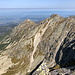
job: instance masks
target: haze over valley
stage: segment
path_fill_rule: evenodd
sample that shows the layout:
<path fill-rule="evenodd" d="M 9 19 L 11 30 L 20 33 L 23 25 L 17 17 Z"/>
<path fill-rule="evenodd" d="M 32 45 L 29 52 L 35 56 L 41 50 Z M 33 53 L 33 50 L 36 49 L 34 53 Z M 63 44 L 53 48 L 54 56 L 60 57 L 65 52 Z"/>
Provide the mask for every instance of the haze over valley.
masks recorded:
<path fill-rule="evenodd" d="M 49 17 L 53 14 L 58 14 L 63 17 L 68 17 L 72 15 L 75 15 L 75 10 L 73 9 L 52 9 L 46 8 L 48 9 L 44 8 L 27 8 L 29 9 L 25 8 L 0 8 L 0 37 L 4 38 L 2 37 L 4 36 L 9 32 L 10 32 L 13 27 L 18 25 L 20 23 L 26 19 L 29 19 L 37 23 Z"/>

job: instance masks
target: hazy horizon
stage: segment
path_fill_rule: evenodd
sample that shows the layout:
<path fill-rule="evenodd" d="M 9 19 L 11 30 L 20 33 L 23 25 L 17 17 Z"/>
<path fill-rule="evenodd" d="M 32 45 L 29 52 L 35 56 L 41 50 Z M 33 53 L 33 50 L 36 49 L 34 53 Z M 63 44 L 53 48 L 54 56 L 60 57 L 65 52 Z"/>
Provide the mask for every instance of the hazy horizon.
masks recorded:
<path fill-rule="evenodd" d="M 55 11 L 72 11 L 70 10 L 74 11 L 73 10 L 75 11 L 75 9 L 73 7 L 72 9 L 70 8 L 0 8 L 1 11 L 2 9 L 5 10 L 12 10 L 10 9 L 14 10 L 12 9 L 16 10 L 15 9 L 19 10 L 20 9 L 20 10 L 24 9 L 25 10 L 26 9 L 26 12 L 28 10 L 32 11 L 30 10 L 35 11 L 45 11 L 43 10 L 47 11 L 45 10 L 49 11 L 53 10 L 52 11 L 54 10 Z"/>

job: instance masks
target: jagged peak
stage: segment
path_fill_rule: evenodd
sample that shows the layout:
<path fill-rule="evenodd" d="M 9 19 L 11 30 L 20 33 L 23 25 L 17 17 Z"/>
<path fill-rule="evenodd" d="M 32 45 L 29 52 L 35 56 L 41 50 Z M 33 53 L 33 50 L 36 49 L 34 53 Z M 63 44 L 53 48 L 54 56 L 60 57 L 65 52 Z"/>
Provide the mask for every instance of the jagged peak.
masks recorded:
<path fill-rule="evenodd" d="M 18 25 L 27 24 L 27 23 L 30 24 L 36 24 L 36 23 L 29 19 L 27 19 L 25 20 Z"/>
<path fill-rule="evenodd" d="M 57 14 L 53 14 L 49 17 L 53 17 L 51 18 L 55 17 L 59 17 L 61 16 Z"/>
<path fill-rule="evenodd" d="M 52 14 L 51 16 L 40 22 L 37 24 L 43 24 L 50 21 L 51 19 L 58 18 L 64 18 L 59 16 L 61 15 L 56 14 Z"/>
<path fill-rule="evenodd" d="M 26 19 L 25 21 L 32 21 L 30 19 Z"/>
<path fill-rule="evenodd" d="M 22 22 L 34 22 L 32 20 L 28 19 L 27 19 Z"/>

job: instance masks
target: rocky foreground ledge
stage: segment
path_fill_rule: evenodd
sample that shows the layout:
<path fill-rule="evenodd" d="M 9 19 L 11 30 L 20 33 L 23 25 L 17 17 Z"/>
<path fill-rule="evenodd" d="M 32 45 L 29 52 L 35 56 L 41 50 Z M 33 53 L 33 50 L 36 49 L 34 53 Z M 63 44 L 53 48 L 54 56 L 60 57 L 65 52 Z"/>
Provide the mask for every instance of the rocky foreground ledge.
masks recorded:
<path fill-rule="evenodd" d="M 58 16 L 60 15 L 54 14 L 52 16 L 44 20 L 37 24 L 28 19 L 24 21 L 14 28 L 13 28 L 11 33 L 3 39 L 0 43 L 1 46 L 0 51 L 1 49 L 0 56 L 0 75 L 75 75 L 75 71 L 74 73 L 75 67 L 75 19 L 71 17 L 65 18 Z"/>

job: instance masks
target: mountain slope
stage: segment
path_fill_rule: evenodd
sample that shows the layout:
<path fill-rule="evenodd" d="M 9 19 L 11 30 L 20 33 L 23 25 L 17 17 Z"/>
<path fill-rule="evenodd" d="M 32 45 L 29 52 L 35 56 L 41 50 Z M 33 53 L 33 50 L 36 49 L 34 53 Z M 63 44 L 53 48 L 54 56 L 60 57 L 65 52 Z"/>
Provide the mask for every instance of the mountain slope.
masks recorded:
<path fill-rule="evenodd" d="M 64 67 L 70 67 L 75 65 L 74 53 L 75 51 L 75 23 L 74 19 L 60 17 L 59 15 L 55 14 L 45 20 L 37 24 L 28 19 L 23 22 L 17 26 L 13 29 L 9 36 L 2 40 L 1 44 L 8 44 L 5 47 L 5 51 L 2 52 L 0 56 L 0 66 L 1 70 L 0 75 L 23 75 L 32 74 L 36 75 L 36 72 L 39 75 L 44 75 L 43 70 L 38 70 L 40 68 L 38 68 L 39 66 L 38 65 L 42 66 L 42 64 L 46 65 L 46 69 L 48 69 L 48 73 L 52 73 L 50 72 L 49 71 L 49 67 L 50 69 L 50 71 L 55 69 L 58 69 Z M 36 69 L 37 67 L 38 69 Z M 42 71 L 42 73 L 40 72 Z M 46 72 L 44 73 L 46 74 Z M 45 67 L 44 68 L 45 70 Z"/>

